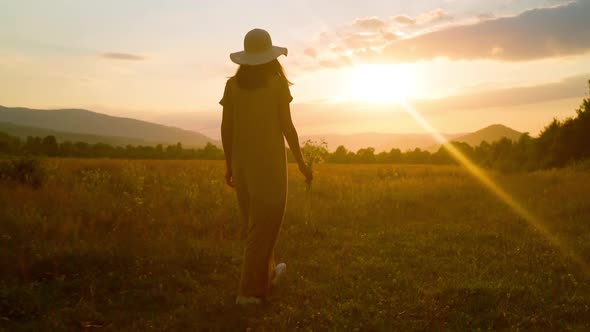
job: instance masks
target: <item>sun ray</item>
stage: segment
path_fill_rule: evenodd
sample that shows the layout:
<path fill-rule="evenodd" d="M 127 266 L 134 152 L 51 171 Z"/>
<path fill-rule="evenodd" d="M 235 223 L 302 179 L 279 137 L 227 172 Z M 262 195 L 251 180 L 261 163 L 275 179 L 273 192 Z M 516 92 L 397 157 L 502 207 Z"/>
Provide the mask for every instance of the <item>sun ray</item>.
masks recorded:
<path fill-rule="evenodd" d="M 445 145 L 445 147 L 452 157 L 468 170 L 468 172 L 486 188 L 500 199 L 504 203 L 508 206 L 520 217 L 535 229 L 565 256 L 572 260 L 586 275 L 590 275 L 590 265 L 568 245 L 553 234 L 551 232 L 542 220 L 527 209 L 503 188 L 492 180 L 490 176 L 467 157 L 459 150 L 450 144 L 444 144 L 448 142 L 420 113 L 405 100 L 399 100 L 399 105 L 433 137 L 440 143 Z"/>

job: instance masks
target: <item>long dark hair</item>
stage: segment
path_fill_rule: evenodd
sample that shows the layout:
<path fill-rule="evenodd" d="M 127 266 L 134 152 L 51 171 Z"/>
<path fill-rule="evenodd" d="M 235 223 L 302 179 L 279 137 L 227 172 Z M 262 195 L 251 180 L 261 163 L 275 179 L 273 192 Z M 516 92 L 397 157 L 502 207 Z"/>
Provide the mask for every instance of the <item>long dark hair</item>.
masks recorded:
<path fill-rule="evenodd" d="M 248 65 L 240 65 L 236 73 L 233 78 L 237 80 L 238 86 L 243 89 L 252 90 L 267 86 L 268 79 L 274 75 L 278 76 L 286 81 L 288 85 L 293 85 L 287 78 L 281 65 L 277 59 L 265 64 L 252 66 Z"/>

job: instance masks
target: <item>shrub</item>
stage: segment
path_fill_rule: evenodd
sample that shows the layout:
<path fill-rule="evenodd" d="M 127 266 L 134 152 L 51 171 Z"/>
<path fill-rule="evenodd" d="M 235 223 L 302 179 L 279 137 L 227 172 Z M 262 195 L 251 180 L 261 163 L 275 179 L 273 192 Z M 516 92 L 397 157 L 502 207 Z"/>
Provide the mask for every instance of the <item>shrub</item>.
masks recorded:
<path fill-rule="evenodd" d="M 17 158 L 0 161 L 0 179 L 19 182 L 19 183 L 32 186 L 34 188 L 40 188 L 46 180 L 47 176 L 45 165 L 41 159 L 26 156 Z"/>
<path fill-rule="evenodd" d="M 572 162 L 569 166 L 572 169 L 579 171 L 590 171 L 590 158 L 586 159 Z"/>

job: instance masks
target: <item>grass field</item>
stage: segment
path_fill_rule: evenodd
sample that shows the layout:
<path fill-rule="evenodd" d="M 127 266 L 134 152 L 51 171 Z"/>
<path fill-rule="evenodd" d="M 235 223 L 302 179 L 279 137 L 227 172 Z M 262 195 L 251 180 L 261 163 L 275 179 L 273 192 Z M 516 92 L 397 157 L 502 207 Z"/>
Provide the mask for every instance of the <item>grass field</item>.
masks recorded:
<path fill-rule="evenodd" d="M 0 182 L 0 330 L 167 330 L 171 331 L 212 330 L 389 330 L 590 330 L 590 276 L 558 248 L 460 168 L 453 166 L 348 165 L 318 165 L 312 194 L 307 193 L 301 176 L 291 167 L 288 209 L 277 248 L 277 258 L 288 263 L 288 276 L 266 305 L 244 309 L 234 304 L 241 260 L 241 226 L 233 192 L 223 184 L 223 162 L 167 161 L 47 160 L 47 182 L 39 189 L 7 181 Z M 509 175 L 493 174 L 493 178 L 545 224 L 553 235 L 588 263 L 590 259 L 590 171 L 567 169 Z"/>

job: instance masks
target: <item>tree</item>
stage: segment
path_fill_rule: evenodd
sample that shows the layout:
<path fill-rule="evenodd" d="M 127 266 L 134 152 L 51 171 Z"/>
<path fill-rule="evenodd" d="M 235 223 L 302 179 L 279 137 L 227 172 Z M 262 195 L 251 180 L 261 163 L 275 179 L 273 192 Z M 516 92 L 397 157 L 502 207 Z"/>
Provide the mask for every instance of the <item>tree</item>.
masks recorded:
<path fill-rule="evenodd" d="M 216 146 L 208 142 L 204 148 L 200 151 L 200 155 L 201 159 L 214 160 L 219 160 L 224 159 L 224 156 L 223 151 Z"/>
<path fill-rule="evenodd" d="M 374 163 L 376 162 L 376 158 L 374 153 L 375 149 L 371 147 L 367 147 L 369 148 L 362 148 L 358 150 L 356 154 L 357 158 L 357 161 L 361 163 Z"/>
<path fill-rule="evenodd" d="M 349 152 L 343 145 L 341 145 L 337 147 L 337 148 L 328 158 L 329 163 L 330 162 L 337 163 L 346 163 L 350 161 L 348 156 Z"/>
<path fill-rule="evenodd" d="M 389 152 L 389 161 L 393 163 L 401 163 L 402 161 L 403 155 L 402 157 L 402 152 L 400 149 L 396 148 L 392 148 Z"/>
<path fill-rule="evenodd" d="M 74 146 L 73 146 L 72 142 L 68 141 L 64 141 L 59 144 L 59 153 L 58 151 L 59 156 L 66 157 L 72 157 L 73 155 Z"/>
<path fill-rule="evenodd" d="M 21 143 L 20 138 L 16 137 L 3 133 L 0 132 L 0 154 L 10 154 L 8 155 L 16 154 L 18 153 L 21 147 Z"/>
<path fill-rule="evenodd" d="M 79 157 L 91 157 L 89 149 L 89 144 L 85 142 L 75 142 L 74 145 L 73 152 L 74 150 L 74 156 Z"/>
<path fill-rule="evenodd" d="M 430 154 L 428 151 L 424 151 L 419 148 L 416 148 L 412 151 L 407 151 L 406 154 L 406 161 L 410 163 L 416 164 L 420 164 L 429 163 L 430 161 Z"/>

